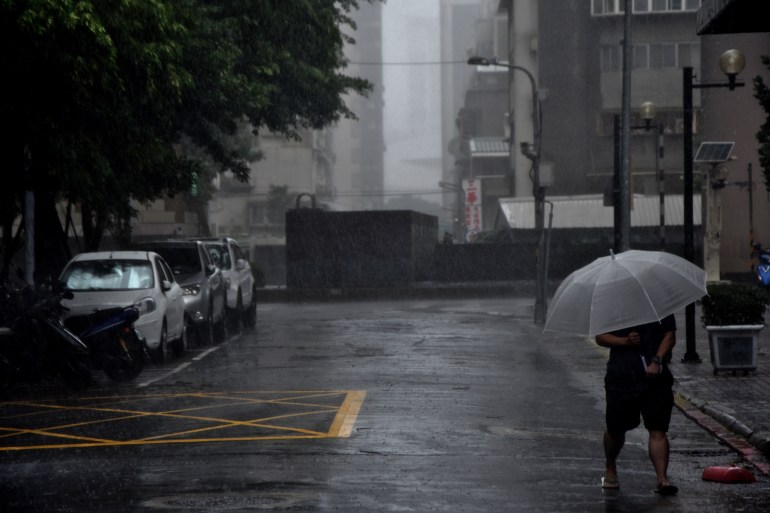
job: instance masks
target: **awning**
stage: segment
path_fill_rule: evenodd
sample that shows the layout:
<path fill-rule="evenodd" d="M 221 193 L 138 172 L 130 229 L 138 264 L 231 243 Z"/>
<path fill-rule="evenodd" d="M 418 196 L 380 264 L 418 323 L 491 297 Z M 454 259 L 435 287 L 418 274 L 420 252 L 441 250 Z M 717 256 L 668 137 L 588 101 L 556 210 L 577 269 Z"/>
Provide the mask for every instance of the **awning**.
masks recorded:
<path fill-rule="evenodd" d="M 696 23 L 698 35 L 738 33 L 770 32 L 770 17 L 762 15 L 758 12 L 760 2 L 756 0 L 703 0 L 701 6 L 698 10 Z"/>
<path fill-rule="evenodd" d="M 579 196 L 548 196 L 547 201 L 553 204 L 553 228 L 605 228 L 614 226 L 614 207 L 604 205 L 604 195 L 581 195 Z M 530 197 L 524 198 L 500 198 L 499 203 L 502 216 L 512 229 L 535 229 L 534 210 L 534 199 Z M 661 198 L 657 195 L 646 195 L 634 194 L 631 212 L 631 226 L 660 226 L 659 208 Z M 684 217 L 683 195 L 672 195 L 664 196 L 666 226 L 682 226 Z M 701 225 L 701 197 L 696 193 L 693 197 L 693 224 L 697 226 Z M 545 221 L 547 226 L 551 205 L 545 204 Z"/>

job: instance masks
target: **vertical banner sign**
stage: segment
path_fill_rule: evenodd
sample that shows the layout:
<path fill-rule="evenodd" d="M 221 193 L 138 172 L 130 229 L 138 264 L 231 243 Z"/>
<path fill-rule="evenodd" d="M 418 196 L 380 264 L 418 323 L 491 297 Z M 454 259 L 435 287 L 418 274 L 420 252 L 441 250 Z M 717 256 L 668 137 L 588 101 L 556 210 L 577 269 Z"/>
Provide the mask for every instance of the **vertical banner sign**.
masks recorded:
<path fill-rule="evenodd" d="M 466 241 L 473 242 L 477 235 L 483 230 L 482 215 L 482 198 L 481 181 L 476 179 L 467 179 L 463 181 L 463 189 L 465 193 L 465 211 Z"/>

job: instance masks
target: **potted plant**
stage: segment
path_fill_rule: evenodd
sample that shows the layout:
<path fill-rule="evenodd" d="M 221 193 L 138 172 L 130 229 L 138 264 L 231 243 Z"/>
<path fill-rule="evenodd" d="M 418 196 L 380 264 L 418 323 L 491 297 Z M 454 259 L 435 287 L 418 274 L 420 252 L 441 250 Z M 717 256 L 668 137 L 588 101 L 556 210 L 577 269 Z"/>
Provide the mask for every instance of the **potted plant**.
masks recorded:
<path fill-rule="evenodd" d="M 746 283 L 729 283 L 724 282 L 707 285 L 708 295 L 701 299 L 701 320 L 708 333 L 711 359 L 715 374 L 722 370 L 750 372 L 757 368 L 757 335 L 764 326 L 764 314 L 770 299 L 768 291 L 755 285 Z"/>

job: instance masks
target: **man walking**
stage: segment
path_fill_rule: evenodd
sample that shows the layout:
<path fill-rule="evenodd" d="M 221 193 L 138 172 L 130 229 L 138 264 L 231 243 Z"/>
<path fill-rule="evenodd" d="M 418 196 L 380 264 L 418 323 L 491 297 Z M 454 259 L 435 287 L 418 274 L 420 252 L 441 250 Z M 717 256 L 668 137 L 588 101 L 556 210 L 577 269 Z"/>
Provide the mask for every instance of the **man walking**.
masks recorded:
<path fill-rule="evenodd" d="M 669 441 L 667 435 L 673 407 L 673 377 L 668 367 L 675 342 L 676 322 L 672 314 L 660 321 L 597 335 L 595 339 L 598 345 L 609 348 L 610 352 L 605 379 L 606 403 L 606 429 L 603 440 L 606 460 L 605 475 L 602 480 L 602 487 L 606 489 L 618 489 L 620 485 L 616 464 L 617 458 L 625 442 L 625 433 L 640 426 L 640 415 L 649 434 L 648 450 L 657 478 L 655 492 L 665 495 L 675 495 L 679 490 L 668 478 L 667 471 L 669 460 Z"/>

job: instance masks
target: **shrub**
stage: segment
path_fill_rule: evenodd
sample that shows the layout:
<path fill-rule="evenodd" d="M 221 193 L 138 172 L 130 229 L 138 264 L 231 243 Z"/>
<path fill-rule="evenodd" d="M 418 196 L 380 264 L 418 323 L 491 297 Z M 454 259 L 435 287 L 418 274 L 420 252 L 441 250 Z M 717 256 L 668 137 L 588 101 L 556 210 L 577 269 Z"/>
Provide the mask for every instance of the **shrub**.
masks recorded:
<path fill-rule="evenodd" d="M 764 314 L 767 306 L 770 301 L 770 292 L 753 284 L 741 283 L 718 283 L 707 286 L 708 295 L 701 299 L 702 313 L 701 320 L 704 326 L 745 325 L 751 325 L 764 324 Z"/>

